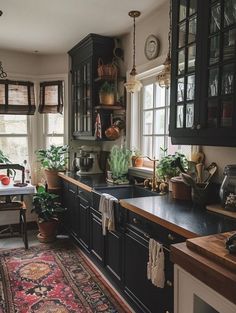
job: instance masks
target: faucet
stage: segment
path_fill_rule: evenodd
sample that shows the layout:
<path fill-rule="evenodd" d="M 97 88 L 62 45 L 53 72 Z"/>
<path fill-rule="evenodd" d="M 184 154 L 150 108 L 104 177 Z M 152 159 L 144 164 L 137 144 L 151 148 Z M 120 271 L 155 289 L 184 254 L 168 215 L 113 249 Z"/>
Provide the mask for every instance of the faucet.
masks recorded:
<path fill-rule="evenodd" d="M 153 162 L 153 174 L 151 182 L 151 187 L 152 187 L 151 191 L 158 191 L 158 183 L 156 175 L 156 162 L 159 160 L 155 158 L 153 159 L 152 160 L 149 156 L 148 158 L 149 160 Z"/>

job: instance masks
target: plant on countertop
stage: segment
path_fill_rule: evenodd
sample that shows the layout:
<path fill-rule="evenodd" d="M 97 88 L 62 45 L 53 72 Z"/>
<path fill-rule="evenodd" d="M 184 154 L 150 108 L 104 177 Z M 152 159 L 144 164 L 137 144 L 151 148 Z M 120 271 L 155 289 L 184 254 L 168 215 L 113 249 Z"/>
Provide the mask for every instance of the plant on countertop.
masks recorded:
<path fill-rule="evenodd" d="M 109 159 L 108 161 L 112 175 L 113 181 L 118 184 L 121 183 L 128 183 L 127 177 L 128 169 L 130 165 L 132 152 L 128 149 L 125 147 L 120 147 L 116 145 L 112 147 Z"/>
<path fill-rule="evenodd" d="M 143 159 L 141 151 L 137 149 L 133 149 L 132 156 L 132 166 L 135 167 L 142 167 L 143 165 Z"/>
<path fill-rule="evenodd" d="M 185 170 L 188 168 L 188 163 L 187 159 L 184 154 L 178 153 L 180 152 L 175 152 L 175 154 L 171 155 L 167 155 L 162 157 L 158 163 L 157 170 L 157 174 L 160 179 L 167 180 L 180 174 L 180 170 L 177 167 L 173 166 L 173 163 L 177 160 L 175 159 L 180 158 L 180 162 L 182 166 Z"/>
<path fill-rule="evenodd" d="M 41 164 L 43 168 L 51 170 L 57 170 L 55 171 L 65 170 L 65 169 L 67 162 L 67 157 L 65 156 L 68 152 L 69 147 L 67 146 L 69 145 L 59 146 L 52 145 L 47 149 L 40 149 L 36 151 L 36 153 L 38 160 Z"/>

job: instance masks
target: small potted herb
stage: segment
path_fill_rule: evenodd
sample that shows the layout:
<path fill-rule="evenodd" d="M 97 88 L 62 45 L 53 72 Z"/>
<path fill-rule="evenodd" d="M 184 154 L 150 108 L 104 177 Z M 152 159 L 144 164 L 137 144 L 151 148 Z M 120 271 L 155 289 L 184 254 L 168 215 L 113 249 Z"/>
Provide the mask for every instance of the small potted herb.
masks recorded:
<path fill-rule="evenodd" d="M 99 93 L 99 98 L 100 104 L 105 105 L 114 105 L 115 101 L 115 91 L 114 84 L 110 83 L 106 81 L 101 87 Z"/>
<path fill-rule="evenodd" d="M 142 167 L 143 165 L 143 158 L 141 153 L 138 149 L 134 149 L 132 157 L 132 166 L 135 167 Z"/>
<path fill-rule="evenodd" d="M 61 212 L 62 214 L 65 210 L 58 201 L 59 196 L 55 194 L 46 192 L 44 187 L 40 186 L 38 189 L 37 194 L 33 197 L 33 201 L 32 203 L 33 207 L 31 212 L 35 212 L 38 216 L 38 223 L 39 231 L 38 238 L 40 242 L 51 242 L 55 240 L 56 236 L 57 228 L 59 221 L 58 217 Z"/>

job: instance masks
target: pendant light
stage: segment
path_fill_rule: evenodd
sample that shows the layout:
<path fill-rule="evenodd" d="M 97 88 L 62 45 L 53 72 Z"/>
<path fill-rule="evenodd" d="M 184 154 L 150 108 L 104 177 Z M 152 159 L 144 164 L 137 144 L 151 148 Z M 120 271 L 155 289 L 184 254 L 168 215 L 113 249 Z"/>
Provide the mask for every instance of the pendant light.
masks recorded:
<path fill-rule="evenodd" d="M 131 11 L 127 14 L 132 18 L 133 18 L 133 66 L 128 80 L 124 85 L 127 91 L 127 92 L 132 93 L 140 91 L 142 85 L 140 81 L 136 79 L 137 71 L 136 73 L 135 56 L 135 37 L 136 33 L 135 32 L 136 30 L 135 19 L 141 15 L 141 12 L 139 11 Z"/>
<path fill-rule="evenodd" d="M 169 24 L 168 43 L 168 53 L 165 61 L 163 64 L 164 68 L 157 76 L 156 82 L 158 83 L 160 87 L 164 88 L 168 88 L 170 87 L 171 79 L 171 51 L 170 53 L 171 45 L 171 34 L 172 26 L 171 21 L 172 11 L 171 2 L 170 0 L 169 11 Z"/>

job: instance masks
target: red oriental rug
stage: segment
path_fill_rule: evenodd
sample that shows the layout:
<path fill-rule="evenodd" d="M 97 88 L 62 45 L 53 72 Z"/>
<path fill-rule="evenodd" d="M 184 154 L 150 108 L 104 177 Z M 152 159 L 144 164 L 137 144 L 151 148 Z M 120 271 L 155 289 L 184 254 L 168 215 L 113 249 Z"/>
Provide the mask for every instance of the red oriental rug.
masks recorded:
<path fill-rule="evenodd" d="M 70 313 L 105 312 L 113 313 L 118 312 L 130 312 L 127 307 L 112 289 L 108 287 L 107 283 L 90 263 L 78 248 L 66 242 L 55 245 L 43 245 L 32 247 L 28 250 L 20 249 L 8 250 L 0 251 L 0 313 Z"/>

